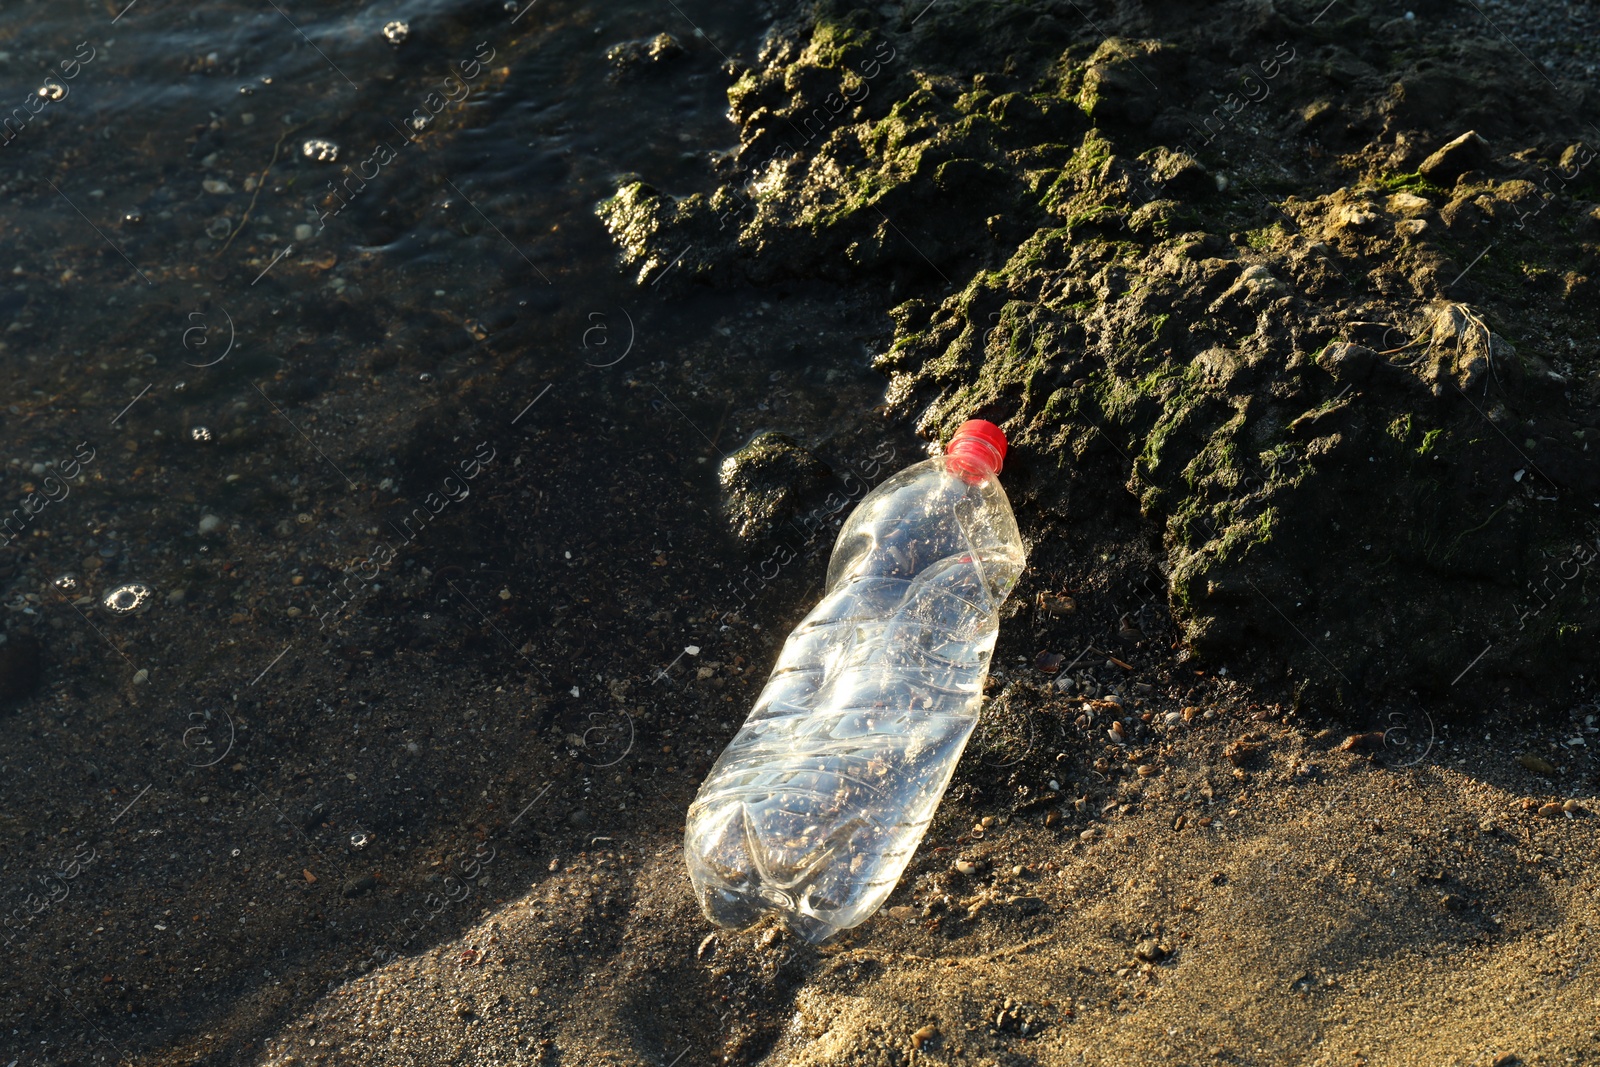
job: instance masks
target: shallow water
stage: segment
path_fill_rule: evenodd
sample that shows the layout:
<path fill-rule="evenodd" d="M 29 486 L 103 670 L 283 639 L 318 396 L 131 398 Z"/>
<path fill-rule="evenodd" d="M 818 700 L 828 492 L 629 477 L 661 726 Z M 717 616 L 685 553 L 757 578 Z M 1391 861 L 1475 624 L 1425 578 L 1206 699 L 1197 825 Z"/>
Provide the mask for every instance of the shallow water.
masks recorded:
<path fill-rule="evenodd" d="M 762 429 L 789 431 L 840 471 L 887 440 L 903 466 L 917 445 L 873 416 L 882 384 L 866 365 L 886 326 L 879 306 L 819 284 L 727 293 L 693 288 L 668 265 L 641 282 L 622 273 L 593 208 L 629 172 L 680 195 L 714 186 L 714 158 L 737 146 L 725 113 L 726 63 L 754 57 L 768 15 L 740 5 L 611 3 L 182 4 L 137 0 L 132 4 L 14 5 L 0 13 L 0 93 L 15 117 L 0 156 L 5 202 L 0 460 L 9 538 L 0 556 L 10 686 L 37 670 L 37 687 L 2 710 L 0 894 L 12 912 L 0 1021 L 17 1062 L 109 1062 L 180 1048 L 224 1062 L 252 1062 L 251 1048 L 385 943 L 379 926 L 417 903 L 434 854 L 454 855 L 464 834 L 501 843 L 512 881 L 542 867 L 540 841 L 603 784 L 681 810 L 708 762 L 643 756 L 715 696 L 686 691 L 685 648 L 729 654 L 731 614 L 748 655 L 813 593 L 829 546 L 811 544 L 783 573 L 736 592 L 730 578 L 752 558 L 727 532 L 716 478 L 721 459 Z M 622 71 L 606 51 L 667 31 L 685 50 L 656 69 Z M 394 19 L 410 24 L 398 47 L 382 35 Z M 55 96 L 33 113 L 25 104 L 41 87 Z"/>

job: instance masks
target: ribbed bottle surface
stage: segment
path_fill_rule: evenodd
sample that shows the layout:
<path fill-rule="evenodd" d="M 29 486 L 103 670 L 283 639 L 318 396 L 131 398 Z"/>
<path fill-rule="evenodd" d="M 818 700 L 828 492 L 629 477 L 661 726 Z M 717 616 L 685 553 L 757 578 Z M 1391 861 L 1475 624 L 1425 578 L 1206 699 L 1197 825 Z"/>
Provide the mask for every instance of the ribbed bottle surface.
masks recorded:
<path fill-rule="evenodd" d="M 751 714 L 711 770 L 688 813 L 685 856 L 705 915 L 721 925 L 743 927 L 773 909 L 808 940 L 818 941 L 870 918 L 892 890 L 922 837 L 977 721 L 981 694 L 997 633 L 998 611 L 1024 566 L 1024 549 L 1008 501 L 996 478 L 951 469 L 942 456 L 900 471 L 864 497 L 842 529 L 830 563 L 825 596 L 790 636 Z"/>

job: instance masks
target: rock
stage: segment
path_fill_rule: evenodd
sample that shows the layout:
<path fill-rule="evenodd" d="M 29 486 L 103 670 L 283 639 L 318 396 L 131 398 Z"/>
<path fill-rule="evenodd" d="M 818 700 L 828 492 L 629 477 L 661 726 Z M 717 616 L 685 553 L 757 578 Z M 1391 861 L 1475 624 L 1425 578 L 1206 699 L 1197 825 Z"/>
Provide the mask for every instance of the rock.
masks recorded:
<path fill-rule="evenodd" d="M 1404 215 L 1418 215 L 1430 210 L 1432 206 L 1431 202 L 1425 198 L 1408 192 L 1402 192 L 1394 195 L 1389 198 L 1386 205 L 1388 211 L 1393 214 Z"/>
<path fill-rule="evenodd" d="M 1105 40 L 1090 58 L 1078 99 L 1079 107 L 1098 123 L 1122 123 L 1135 126 L 1148 126 L 1158 114 L 1162 101 L 1158 85 L 1161 79 L 1155 68 L 1166 68 L 1169 49 L 1157 41 L 1136 41 L 1113 37 Z"/>
<path fill-rule="evenodd" d="M 1076 612 L 1076 602 L 1072 597 L 1050 593 L 1040 593 L 1037 603 L 1040 609 L 1053 616 L 1059 616 Z"/>
<path fill-rule="evenodd" d="M 1151 168 L 1151 179 L 1165 190 L 1175 195 L 1189 197 L 1215 191 L 1216 187 L 1211 175 L 1199 162 L 1186 153 L 1159 147 L 1143 159 L 1147 159 Z"/>
<path fill-rule="evenodd" d="M 1431 338 L 1426 350 L 1427 362 L 1419 372 L 1419 378 L 1431 387 L 1435 396 L 1453 395 L 1452 384 L 1465 393 L 1491 372 L 1491 364 L 1499 377 L 1515 374 L 1517 365 L 1515 348 L 1501 336 L 1492 332 L 1479 314 L 1465 304 L 1445 303 L 1431 310 Z"/>
<path fill-rule="evenodd" d="M 936 1039 L 941 1035 L 937 1025 L 929 1023 L 923 1026 L 911 1035 L 911 1041 L 914 1049 L 921 1050 L 925 1044 Z"/>
<path fill-rule="evenodd" d="M 40 645 L 32 636 L 24 634 L 10 634 L 4 644 L 0 644 L 0 708 L 25 699 L 36 688 L 40 675 Z"/>
<path fill-rule="evenodd" d="M 376 888 L 378 883 L 375 877 L 368 874 L 347 881 L 342 888 L 342 896 L 346 898 L 356 898 L 370 892 Z"/>
<path fill-rule="evenodd" d="M 1537 812 L 1541 817 L 1552 818 L 1561 814 L 1563 809 L 1561 804 L 1557 802 L 1548 802 L 1538 807 Z"/>
<path fill-rule="evenodd" d="M 214 514 L 206 514 L 199 520 L 198 531 L 201 535 L 209 535 L 225 527 L 225 521 Z"/>
<path fill-rule="evenodd" d="M 1136 945 L 1134 953 L 1139 960 L 1150 963 L 1157 963 L 1167 958 L 1169 950 L 1154 938 L 1140 942 Z"/>
<path fill-rule="evenodd" d="M 1580 235 L 1592 240 L 1600 236 L 1600 205 L 1585 205 L 1577 217 L 1577 229 Z"/>
<path fill-rule="evenodd" d="M 1211 305 L 1210 312 L 1215 313 L 1224 309 L 1231 303 L 1238 302 L 1250 307 L 1290 294 L 1289 287 L 1261 264 L 1253 264 L 1243 270 L 1233 285 Z"/>
<path fill-rule="evenodd" d="M 1325 349 L 1319 358 L 1319 362 L 1335 380 L 1341 383 L 1360 383 L 1366 381 L 1379 361 L 1377 354 L 1369 348 L 1346 342 L 1336 342 Z"/>
<path fill-rule="evenodd" d="M 1562 299 L 1574 309 L 1593 307 L 1600 303 L 1600 281 L 1576 272 L 1567 272 L 1562 279 Z"/>
<path fill-rule="evenodd" d="M 736 533 L 746 540 L 771 537 L 787 532 L 796 543 L 811 533 L 786 529 L 795 518 L 804 500 L 819 489 L 831 472 L 827 466 L 787 435 L 771 432 L 758 436 L 725 460 L 721 469 L 721 483 L 728 496 L 727 509 Z"/>
<path fill-rule="evenodd" d="M 1558 772 L 1556 767 L 1548 761 L 1540 757 L 1530 754 L 1524 754 L 1517 757 L 1517 762 L 1525 768 L 1540 775 L 1553 778 L 1557 776 Z"/>
<path fill-rule="evenodd" d="M 1463 196 L 1454 199 L 1440 210 L 1440 219 L 1450 232 L 1460 234 L 1469 234 L 1487 221 L 1488 215 L 1478 204 L 1475 197 Z"/>
<path fill-rule="evenodd" d="M 658 67 L 684 53 L 683 45 L 671 34 L 661 33 L 652 37 L 630 40 L 614 45 L 606 51 L 606 58 L 618 73 L 631 74 Z"/>
<path fill-rule="evenodd" d="M 1360 203 L 1351 203 L 1340 208 L 1330 228 L 1335 233 L 1350 231 L 1362 231 L 1370 228 L 1379 220 L 1379 214 L 1368 205 Z"/>
<path fill-rule="evenodd" d="M 1349 735 L 1338 747 L 1338 751 L 1380 750 L 1385 744 L 1385 734 L 1381 731 L 1374 731 Z"/>
<path fill-rule="evenodd" d="M 1470 171 L 1481 169 L 1492 161 L 1492 153 L 1488 142 L 1474 131 L 1468 131 L 1437 150 L 1425 159 L 1419 168 L 1419 173 L 1429 181 L 1445 188 L 1451 188 L 1460 176 Z"/>
<path fill-rule="evenodd" d="M 1237 740 L 1225 747 L 1223 754 L 1234 767 L 1242 767 L 1258 752 L 1266 746 L 1245 736 Z"/>

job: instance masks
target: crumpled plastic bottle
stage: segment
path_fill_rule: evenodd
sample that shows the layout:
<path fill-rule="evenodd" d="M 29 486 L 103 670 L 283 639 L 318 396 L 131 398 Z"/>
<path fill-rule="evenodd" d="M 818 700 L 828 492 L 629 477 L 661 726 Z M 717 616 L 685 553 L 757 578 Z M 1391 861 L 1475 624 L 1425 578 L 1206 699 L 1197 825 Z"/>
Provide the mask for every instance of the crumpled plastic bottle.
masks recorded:
<path fill-rule="evenodd" d="M 841 530 L 830 563 L 824 597 L 790 635 L 749 717 L 710 771 L 688 813 L 685 846 L 690 877 L 705 915 L 720 926 L 743 927 L 775 911 L 802 937 L 816 943 L 868 919 L 887 899 L 919 844 L 978 720 L 981 696 L 998 630 L 998 611 L 1025 566 L 1025 549 L 1008 500 L 997 479 L 1008 446 L 998 426 L 977 419 L 963 424 L 943 454 L 894 474 L 862 499 Z"/>

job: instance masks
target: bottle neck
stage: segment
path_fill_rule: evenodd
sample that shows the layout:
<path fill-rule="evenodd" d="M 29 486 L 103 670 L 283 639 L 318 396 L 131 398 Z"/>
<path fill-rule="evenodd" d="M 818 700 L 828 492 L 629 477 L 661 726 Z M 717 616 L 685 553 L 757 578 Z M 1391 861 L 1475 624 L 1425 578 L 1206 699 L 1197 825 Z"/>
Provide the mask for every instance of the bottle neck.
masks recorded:
<path fill-rule="evenodd" d="M 976 437 L 964 436 L 952 440 L 946 450 L 946 467 L 976 482 L 994 476 L 1001 470 L 1003 457 L 996 447 Z"/>

